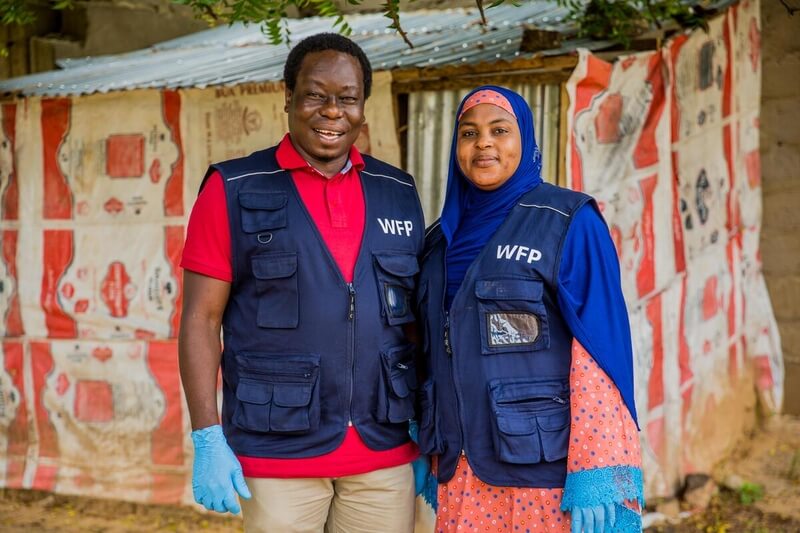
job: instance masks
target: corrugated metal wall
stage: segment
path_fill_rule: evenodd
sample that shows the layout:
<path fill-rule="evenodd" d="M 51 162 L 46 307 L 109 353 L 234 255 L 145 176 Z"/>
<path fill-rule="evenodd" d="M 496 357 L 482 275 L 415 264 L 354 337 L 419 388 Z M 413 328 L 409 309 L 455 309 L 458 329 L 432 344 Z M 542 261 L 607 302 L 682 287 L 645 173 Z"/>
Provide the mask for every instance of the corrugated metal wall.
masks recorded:
<path fill-rule="evenodd" d="M 427 225 L 432 223 L 439 215 L 443 203 L 446 184 L 449 152 L 456 108 L 469 89 L 413 92 L 408 95 L 408 127 L 406 168 L 416 179 Z M 515 84 L 509 87 L 526 98 L 534 114 L 537 140 L 543 155 L 543 178 L 549 182 L 556 183 L 559 157 L 559 129 L 560 85 Z"/>

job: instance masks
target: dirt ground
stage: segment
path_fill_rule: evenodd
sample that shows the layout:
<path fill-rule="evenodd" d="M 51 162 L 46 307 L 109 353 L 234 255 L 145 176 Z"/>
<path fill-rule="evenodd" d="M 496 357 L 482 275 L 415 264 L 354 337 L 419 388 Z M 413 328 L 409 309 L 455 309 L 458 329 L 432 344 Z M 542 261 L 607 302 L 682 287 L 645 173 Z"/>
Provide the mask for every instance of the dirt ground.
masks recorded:
<path fill-rule="evenodd" d="M 746 438 L 736 453 L 717 468 L 712 475 L 722 486 L 707 510 L 701 513 L 695 512 L 674 523 L 663 523 L 650 527 L 647 531 L 661 533 L 696 532 L 715 533 L 800 533 L 800 417 L 784 417 L 773 421 L 766 428 Z M 63 496 L 33 491 L 0 490 L 0 531 L 10 533 L 28 533 L 44 531 L 107 533 L 140 532 L 187 532 L 204 531 L 214 533 L 242 531 L 241 520 L 199 513 L 191 509 L 166 506 L 149 506 L 113 501 Z M 724 484 L 739 485 L 738 489 L 726 488 Z"/>

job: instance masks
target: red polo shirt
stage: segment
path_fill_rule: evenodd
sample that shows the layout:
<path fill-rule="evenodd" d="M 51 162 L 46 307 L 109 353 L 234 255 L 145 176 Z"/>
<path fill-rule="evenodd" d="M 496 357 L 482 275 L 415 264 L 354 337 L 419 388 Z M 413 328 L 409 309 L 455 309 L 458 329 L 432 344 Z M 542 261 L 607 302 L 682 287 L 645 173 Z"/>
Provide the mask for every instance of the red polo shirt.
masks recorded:
<path fill-rule="evenodd" d="M 348 162 L 342 172 L 331 178 L 326 177 L 306 162 L 293 146 L 288 133 L 277 147 L 276 158 L 280 167 L 290 172 L 296 189 L 347 283 L 351 282 L 362 239 L 365 223 L 365 207 L 359 172 L 365 165 L 356 147 L 351 148 Z M 418 456 L 417 446 L 410 442 L 387 451 L 374 451 L 367 447 L 353 426 L 349 427 L 342 444 L 335 450 L 322 456 L 299 459 L 270 459 L 239 456 L 245 477 L 295 478 L 312 477 L 338 477 L 359 474 L 408 463 Z M 227 207 L 222 179 L 219 173 L 214 173 L 198 196 L 190 216 L 181 264 L 184 269 L 228 282 L 232 282 L 231 247 Z"/>

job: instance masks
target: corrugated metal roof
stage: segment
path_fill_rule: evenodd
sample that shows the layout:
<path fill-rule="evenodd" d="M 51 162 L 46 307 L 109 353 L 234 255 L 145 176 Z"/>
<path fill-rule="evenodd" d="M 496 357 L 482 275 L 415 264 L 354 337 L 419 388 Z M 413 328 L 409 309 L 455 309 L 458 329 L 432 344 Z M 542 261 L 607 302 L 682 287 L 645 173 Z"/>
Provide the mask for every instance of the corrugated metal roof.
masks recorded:
<path fill-rule="evenodd" d="M 143 88 L 189 88 L 280 80 L 289 48 L 285 45 L 271 45 L 256 25 L 235 24 L 216 28 L 164 42 L 143 50 L 117 55 L 61 60 L 58 65 L 64 69 L 0 81 L 0 94 L 43 95 L 73 95 Z M 551 0 L 529 0 L 517 6 L 505 4 L 486 10 L 488 28 L 479 25 L 480 16 L 477 8 L 409 11 L 401 13 L 401 23 L 415 47 L 410 49 L 394 31 L 387 28 L 389 20 L 380 13 L 348 15 L 346 19 L 353 30 L 352 38 L 366 51 L 374 70 L 468 64 L 513 59 L 523 54 L 518 53 L 523 24 L 532 24 L 542 29 L 562 32 L 565 36 L 574 35 L 572 25 L 566 21 L 567 10 L 559 7 Z M 317 18 L 287 20 L 293 43 L 311 34 L 332 30 L 332 18 Z M 562 47 L 545 51 L 543 55 L 561 55 L 581 47 L 593 50 L 601 49 L 613 43 L 584 39 L 571 39 L 562 42 Z M 737 0 L 689 0 L 716 9 L 732 4 Z"/>
<path fill-rule="evenodd" d="M 71 95 L 143 88 L 177 88 L 200 87 L 280 80 L 289 48 L 285 45 L 271 45 L 256 25 L 237 24 L 212 29 L 165 42 L 146 49 L 125 54 L 62 60 L 58 64 L 64 69 L 0 81 L 0 93 L 16 93 L 24 95 Z M 570 27 L 564 20 L 567 11 L 546 0 L 524 2 L 518 7 L 503 5 L 487 10 L 488 29 L 481 27 L 477 8 L 402 12 L 401 22 L 415 48 L 410 49 L 394 31 L 386 28 L 390 21 L 379 13 L 346 16 L 353 30 L 352 38 L 365 50 L 375 70 L 412 67 L 475 63 L 518 57 L 523 24 L 534 24 L 544 29 L 570 32 Z M 310 34 L 331 30 L 332 20 L 326 17 L 288 20 L 293 43 Z M 594 48 L 608 44 L 573 39 L 562 48 L 546 51 L 553 56 L 581 47 Z"/>

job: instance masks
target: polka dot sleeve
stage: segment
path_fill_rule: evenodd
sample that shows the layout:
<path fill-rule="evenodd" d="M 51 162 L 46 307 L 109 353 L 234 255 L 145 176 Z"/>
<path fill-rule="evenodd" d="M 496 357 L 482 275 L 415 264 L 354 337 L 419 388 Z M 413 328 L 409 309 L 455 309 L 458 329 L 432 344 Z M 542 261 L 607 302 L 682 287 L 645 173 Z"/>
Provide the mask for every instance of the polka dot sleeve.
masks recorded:
<path fill-rule="evenodd" d="M 614 503 L 619 506 L 617 514 L 618 520 L 628 521 L 631 527 L 640 522 L 639 512 L 644 504 L 640 445 L 637 427 L 629 411 L 624 404 L 618 389 L 589 353 L 575 340 L 573 344 L 570 377 L 571 427 L 568 455 L 568 471 L 561 508 L 565 511 L 578 507 L 590 507 Z"/>

